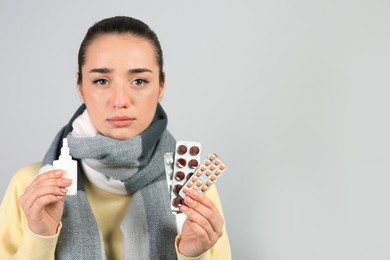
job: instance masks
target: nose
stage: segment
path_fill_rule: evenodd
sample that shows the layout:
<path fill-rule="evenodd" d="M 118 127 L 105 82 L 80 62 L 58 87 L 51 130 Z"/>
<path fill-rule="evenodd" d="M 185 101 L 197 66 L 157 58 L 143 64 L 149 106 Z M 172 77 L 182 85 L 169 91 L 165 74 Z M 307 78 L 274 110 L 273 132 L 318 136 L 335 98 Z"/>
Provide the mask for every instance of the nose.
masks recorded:
<path fill-rule="evenodd" d="M 125 82 L 121 82 L 116 84 L 115 84 L 112 89 L 111 104 L 112 107 L 118 109 L 124 108 L 128 108 L 129 107 L 131 103 L 131 99 L 129 94 L 128 91 L 128 87 Z"/>

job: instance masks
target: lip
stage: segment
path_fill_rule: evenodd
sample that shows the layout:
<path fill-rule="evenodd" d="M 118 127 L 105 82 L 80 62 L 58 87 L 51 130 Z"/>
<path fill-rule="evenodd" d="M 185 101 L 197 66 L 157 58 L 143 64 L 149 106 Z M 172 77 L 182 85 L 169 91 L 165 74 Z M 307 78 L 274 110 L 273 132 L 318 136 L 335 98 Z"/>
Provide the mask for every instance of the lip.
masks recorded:
<path fill-rule="evenodd" d="M 131 125 L 135 119 L 135 118 L 128 117 L 126 116 L 113 116 L 115 117 L 108 118 L 107 121 L 112 125 L 116 127 L 125 127 Z"/>

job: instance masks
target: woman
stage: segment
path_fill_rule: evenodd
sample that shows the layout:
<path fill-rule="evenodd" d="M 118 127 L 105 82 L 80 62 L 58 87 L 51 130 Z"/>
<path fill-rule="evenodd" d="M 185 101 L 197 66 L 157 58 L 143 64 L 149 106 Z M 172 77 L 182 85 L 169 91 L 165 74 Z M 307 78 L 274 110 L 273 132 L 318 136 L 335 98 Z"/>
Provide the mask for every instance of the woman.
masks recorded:
<path fill-rule="evenodd" d="M 173 215 L 170 210 L 163 163 L 163 154 L 174 151 L 175 140 L 167 130 L 167 116 L 159 103 L 164 95 L 165 76 L 163 70 L 163 54 L 156 34 L 144 22 L 128 17 L 114 17 L 100 21 L 89 29 L 80 47 L 78 58 L 79 70 L 77 74 L 78 93 L 83 103 L 66 126 L 58 133 L 40 165 L 35 164 L 25 167 L 14 176 L 4 197 L 0 212 L 0 255 L 5 258 L 24 259 L 217 259 L 230 259 L 230 248 L 224 225 L 219 197 L 215 189 L 210 190 L 207 196 L 193 191 L 185 200 L 181 210 L 187 217 L 180 223 L 180 216 L 184 214 Z M 74 196 L 66 196 L 66 187 L 71 186 L 71 180 L 64 178 L 61 170 L 52 170 L 52 162 L 58 158 L 61 141 L 65 136 L 68 140 L 72 157 L 78 160 L 78 193 Z"/>

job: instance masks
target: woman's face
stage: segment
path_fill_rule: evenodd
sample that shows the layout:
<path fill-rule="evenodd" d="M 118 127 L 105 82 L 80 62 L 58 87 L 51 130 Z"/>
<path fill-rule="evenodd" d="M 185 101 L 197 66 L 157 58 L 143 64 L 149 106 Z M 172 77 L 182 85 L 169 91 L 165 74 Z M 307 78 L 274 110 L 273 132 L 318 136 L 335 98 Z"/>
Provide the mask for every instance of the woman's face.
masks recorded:
<path fill-rule="evenodd" d="M 158 102 L 162 100 L 164 89 L 164 85 L 160 83 L 159 74 L 159 67 L 156 60 L 155 51 L 151 43 L 146 40 L 128 35 L 104 35 L 97 38 L 90 44 L 86 51 L 86 56 L 85 63 L 82 67 L 82 81 L 78 86 L 78 90 L 80 97 L 86 105 L 89 114 L 92 121 L 98 132 L 105 136 L 120 140 L 132 138 L 143 132 L 150 124 L 155 114 Z"/>

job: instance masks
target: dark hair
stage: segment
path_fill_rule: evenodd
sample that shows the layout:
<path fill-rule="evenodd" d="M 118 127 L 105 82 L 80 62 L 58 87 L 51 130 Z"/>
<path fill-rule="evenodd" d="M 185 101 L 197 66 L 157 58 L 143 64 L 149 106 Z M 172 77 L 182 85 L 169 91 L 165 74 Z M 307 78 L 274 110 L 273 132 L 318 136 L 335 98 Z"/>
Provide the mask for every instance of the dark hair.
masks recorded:
<path fill-rule="evenodd" d="M 143 22 L 134 18 L 123 16 L 114 16 L 116 17 L 107 18 L 100 21 L 94 24 L 87 32 L 80 46 L 78 56 L 78 84 L 82 83 L 82 67 L 85 63 L 86 57 L 86 51 L 90 44 L 98 37 L 107 34 L 129 34 L 135 37 L 141 38 L 149 41 L 152 45 L 154 47 L 157 60 L 157 63 L 159 67 L 159 77 L 160 83 L 164 83 L 165 79 L 163 68 L 163 54 L 161 46 L 157 36 L 155 32 L 149 28 L 149 26 Z"/>

